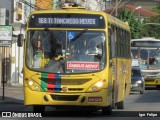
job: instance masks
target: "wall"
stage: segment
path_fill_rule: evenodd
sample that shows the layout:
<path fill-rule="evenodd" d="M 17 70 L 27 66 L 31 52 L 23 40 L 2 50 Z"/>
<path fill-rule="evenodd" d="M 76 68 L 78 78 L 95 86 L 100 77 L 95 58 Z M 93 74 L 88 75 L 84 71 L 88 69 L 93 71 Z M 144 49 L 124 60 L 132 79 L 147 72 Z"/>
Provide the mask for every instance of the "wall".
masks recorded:
<path fill-rule="evenodd" d="M 12 7 L 13 1 L 14 0 L 0 0 L 0 8 L 6 8 L 9 12 L 9 23 L 10 25 L 13 21 L 13 14 L 11 14 L 13 10 L 13 5 Z"/>
<path fill-rule="evenodd" d="M 12 13 L 13 9 L 12 4 L 13 4 L 13 0 L 0 0 L 0 8 L 6 8 L 7 12 L 8 10 L 8 14 L 9 14 L 7 19 L 9 19 L 9 23 L 8 21 L 7 25 L 11 25 L 13 21 L 13 14 Z M 10 48 L 6 48 L 5 50 L 6 52 L 5 56 L 4 55 L 4 51 L 3 53 L 4 48 L 2 47 L 0 47 L 0 83 L 1 85 L 2 77 L 2 72 L 4 72 L 4 71 L 2 67 L 3 64 L 2 60 L 4 60 L 4 57 L 8 59 L 7 60 L 7 62 L 9 58 L 10 60 Z M 10 79 L 10 74 L 7 74 L 7 78 Z M 10 73 L 10 69 L 8 69 L 9 70 L 8 73 Z M 9 65 L 9 68 L 10 68 L 10 64 L 6 64 Z M 10 81 L 9 79 L 8 83 Z"/>
<path fill-rule="evenodd" d="M 25 20 L 26 18 L 24 14 L 24 9 L 25 7 L 23 3 L 22 6 L 22 19 L 17 20 L 17 0 L 14 0 L 12 5 L 14 10 L 12 11 L 13 17 L 13 21 L 12 25 L 14 29 L 13 34 L 12 41 L 11 56 L 11 82 L 10 80 L 12 86 L 13 85 L 18 84 L 22 85 L 23 83 L 23 74 L 21 72 L 23 68 L 23 47 L 18 47 L 17 44 L 17 35 L 21 33 L 20 32 L 24 34 L 25 36 L 25 30 L 23 29 L 21 29 L 21 25 L 24 25 L 25 24 Z"/>

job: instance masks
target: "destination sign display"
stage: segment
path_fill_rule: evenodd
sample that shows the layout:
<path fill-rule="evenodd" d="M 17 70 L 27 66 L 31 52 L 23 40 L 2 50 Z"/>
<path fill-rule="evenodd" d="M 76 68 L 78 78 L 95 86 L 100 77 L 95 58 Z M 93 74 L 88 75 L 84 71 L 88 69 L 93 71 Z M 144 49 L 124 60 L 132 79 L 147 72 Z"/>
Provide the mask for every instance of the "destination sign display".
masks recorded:
<path fill-rule="evenodd" d="M 100 28 L 102 28 L 100 29 L 105 28 L 105 24 L 103 16 L 99 15 L 83 14 L 34 14 L 36 15 L 32 15 L 29 20 L 29 27 L 32 28 L 57 28 L 55 27 L 60 28 L 98 28 L 96 29 Z"/>
<path fill-rule="evenodd" d="M 160 41 L 132 41 L 131 44 L 132 47 L 160 47 Z"/>

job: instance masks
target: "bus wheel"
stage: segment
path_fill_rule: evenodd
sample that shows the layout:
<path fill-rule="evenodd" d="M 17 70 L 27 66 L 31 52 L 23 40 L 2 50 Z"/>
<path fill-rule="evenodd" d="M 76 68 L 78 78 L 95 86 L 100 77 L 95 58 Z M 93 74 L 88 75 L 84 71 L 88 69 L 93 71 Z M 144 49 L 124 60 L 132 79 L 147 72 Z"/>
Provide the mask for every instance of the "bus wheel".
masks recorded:
<path fill-rule="evenodd" d="M 33 112 L 36 113 L 41 113 L 43 116 L 45 112 L 45 106 L 43 105 L 34 105 L 33 108 Z"/>
<path fill-rule="evenodd" d="M 112 113 L 112 106 L 110 105 L 106 107 L 102 107 L 102 114 L 105 115 L 111 115 Z"/>
<path fill-rule="evenodd" d="M 144 94 L 144 91 L 140 91 L 140 94 Z"/>
<path fill-rule="evenodd" d="M 157 85 L 156 88 L 159 89 L 160 89 L 160 85 Z"/>
<path fill-rule="evenodd" d="M 117 102 L 116 105 L 117 109 L 124 109 L 124 101 L 119 101 L 121 102 Z"/>
<path fill-rule="evenodd" d="M 114 99 L 114 95 L 113 93 L 112 96 L 112 109 L 116 109 L 116 104 Z M 113 92 L 114 93 L 114 89 Z"/>

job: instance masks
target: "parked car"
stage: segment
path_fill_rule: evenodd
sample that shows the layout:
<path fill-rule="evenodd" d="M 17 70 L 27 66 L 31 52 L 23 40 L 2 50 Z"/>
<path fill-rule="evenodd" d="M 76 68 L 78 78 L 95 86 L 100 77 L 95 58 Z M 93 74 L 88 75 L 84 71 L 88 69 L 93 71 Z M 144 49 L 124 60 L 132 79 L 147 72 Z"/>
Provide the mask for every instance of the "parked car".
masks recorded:
<path fill-rule="evenodd" d="M 140 67 L 132 67 L 132 72 L 131 87 L 131 91 L 137 91 L 141 93 L 139 94 L 143 94 L 145 91 L 145 85 L 144 78 L 141 71 Z"/>

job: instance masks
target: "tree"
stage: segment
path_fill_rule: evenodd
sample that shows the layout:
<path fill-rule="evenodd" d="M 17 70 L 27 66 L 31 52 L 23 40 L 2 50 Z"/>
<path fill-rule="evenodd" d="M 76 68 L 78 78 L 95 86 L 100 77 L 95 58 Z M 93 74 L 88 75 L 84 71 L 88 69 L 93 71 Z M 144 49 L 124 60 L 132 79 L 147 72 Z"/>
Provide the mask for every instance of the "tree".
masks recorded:
<path fill-rule="evenodd" d="M 153 11 L 159 14 L 160 14 L 160 4 L 159 2 L 156 6 L 156 7 L 153 8 Z"/>
<path fill-rule="evenodd" d="M 128 22 L 129 26 L 130 26 L 131 36 L 132 39 L 141 38 L 143 37 L 143 33 L 144 29 L 143 24 L 141 21 L 141 19 L 135 16 L 134 15 L 132 11 L 124 10 L 123 10 L 118 14 L 118 18 L 123 21 L 126 22 Z"/>
<path fill-rule="evenodd" d="M 150 18 L 144 21 L 145 26 L 144 25 L 145 31 L 144 32 L 144 36 L 154 37 L 158 39 L 160 39 L 160 3 L 158 3 L 156 7 L 153 8 L 153 11 L 159 14 L 159 16 L 153 17 Z M 145 24 L 146 23 L 153 23 L 151 24 Z"/>

